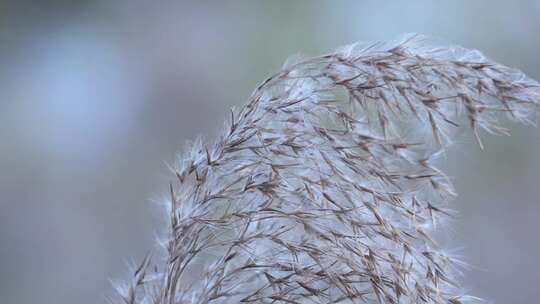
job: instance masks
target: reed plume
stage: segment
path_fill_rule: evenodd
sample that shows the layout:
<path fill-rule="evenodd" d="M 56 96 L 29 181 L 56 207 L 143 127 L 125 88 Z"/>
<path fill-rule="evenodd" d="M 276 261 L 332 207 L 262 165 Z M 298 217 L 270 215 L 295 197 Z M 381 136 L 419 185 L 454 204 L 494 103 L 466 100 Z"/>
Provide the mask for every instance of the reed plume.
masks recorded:
<path fill-rule="evenodd" d="M 540 98 L 540 85 L 519 71 L 488 60 L 478 51 L 436 44 L 419 35 L 406 35 L 394 42 L 358 43 L 330 54 L 289 64 L 257 87 L 244 107 L 231 113 L 226 129 L 212 146 L 196 141 L 176 165 L 174 182 L 170 188 L 170 226 L 162 258 L 144 259 L 129 282 L 118 286 L 121 302 L 165 304 L 206 303 L 452 303 L 475 302 L 476 298 L 465 294 L 459 284 L 460 261 L 445 252 L 432 237 L 437 222 L 451 213 L 447 203 L 455 194 L 449 178 L 434 164 L 465 123 L 481 145 L 481 132 L 508 134 L 497 122 L 502 115 L 523 123 L 534 123 Z"/>

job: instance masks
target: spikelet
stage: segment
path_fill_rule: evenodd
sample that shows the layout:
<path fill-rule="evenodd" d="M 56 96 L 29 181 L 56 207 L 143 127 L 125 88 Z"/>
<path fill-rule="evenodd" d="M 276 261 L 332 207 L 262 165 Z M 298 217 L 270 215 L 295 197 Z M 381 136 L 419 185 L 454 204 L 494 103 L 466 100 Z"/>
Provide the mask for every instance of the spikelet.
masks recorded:
<path fill-rule="evenodd" d="M 390 43 L 356 44 L 330 54 L 290 64 L 257 87 L 245 106 L 231 115 L 227 128 L 214 145 L 194 143 L 175 169 L 177 179 L 170 188 L 170 229 L 164 258 L 145 259 L 121 294 L 122 302 L 166 304 L 203 303 L 454 303 L 475 302 L 476 298 L 465 295 L 458 282 L 459 262 L 444 253 L 431 236 L 438 218 L 449 215 L 447 203 L 455 194 L 450 181 L 434 164 L 463 124 L 470 128 L 480 144 L 481 131 L 504 135 L 508 131 L 497 124 L 498 118 L 506 116 L 518 122 L 533 123 L 540 98 L 540 85 L 518 71 L 488 60 L 481 53 L 461 48 L 436 45 L 421 35 L 410 34 Z"/>

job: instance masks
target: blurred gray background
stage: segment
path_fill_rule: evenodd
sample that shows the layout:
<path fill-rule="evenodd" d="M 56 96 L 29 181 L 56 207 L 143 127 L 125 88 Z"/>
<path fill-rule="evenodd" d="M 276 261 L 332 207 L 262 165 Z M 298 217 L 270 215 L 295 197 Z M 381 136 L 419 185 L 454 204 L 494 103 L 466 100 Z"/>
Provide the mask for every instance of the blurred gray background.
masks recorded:
<path fill-rule="evenodd" d="M 210 139 L 222 125 L 231 106 L 242 104 L 259 81 L 279 69 L 288 56 L 298 53 L 316 55 L 355 41 L 392 39 L 402 32 L 421 32 L 472 48 L 478 48 L 493 59 L 521 69 L 540 80 L 540 1 L 396 1 L 391 4 L 380 1 L 113 1 L 77 1 L 13 0 L 0 3 L 0 304 L 49 303 L 105 303 L 105 297 L 112 294 L 109 279 L 121 279 L 127 275 L 126 261 L 140 261 L 166 222 L 158 203 L 166 193 L 170 176 L 166 164 L 172 163 L 186 141 L 201 133 Z M 444 233 L 452 238 L 451 249 L 474 267 L 465 275 L 464 282 L 469 292 L 495 303 L 538 303 L 540 274 L 540 133 L 538 129 L 513 126 L 513 137 L 484 136 L 486 151 L 481 151 L 469 136 L 459 139 L 443 164 L 454 178 L 459 196 L 454 205 L 461 215 Z"/>

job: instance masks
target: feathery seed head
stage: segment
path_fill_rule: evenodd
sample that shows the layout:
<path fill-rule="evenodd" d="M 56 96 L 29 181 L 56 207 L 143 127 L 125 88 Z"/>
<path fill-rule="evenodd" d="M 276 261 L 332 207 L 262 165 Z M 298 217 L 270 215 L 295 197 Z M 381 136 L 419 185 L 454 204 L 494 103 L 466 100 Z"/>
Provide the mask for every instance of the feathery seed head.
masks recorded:
<path fill-rule="evenodd" d="M 446 202 L 455 195 L 450 179 L 434 165 L 434 160 L 445 151 L 461 125 L 468 125 L 480 144 L 480 132 L 507 134 L 497 121 L 502 114 L 516 121 L 532 124 L 540 99 L 540 85 L 522 73 L 486 59 L 480 52 L 456 47 L 433 45 L 425 37 L 412 34 L 390 43 L 357 43 L 330 54 L 287 64 L 284 69 L 258 86 L 243 109 L 232 111 L 228 127 L 213 146 L 197 141 L 180 161 L 175 172 L 177 179 L 170 187 L 170 227 L 165 256 L 154 266 L 147 257 L 136 271 L 130 284 L 119 296 L 127 303 L 181 304 L 190 303 L 461 303 L 478 300 L 464 294 L 459 286 L 458 273 L 462 263 L 445 253 L 431 236 L 438 219 L 450 215 Z"/>

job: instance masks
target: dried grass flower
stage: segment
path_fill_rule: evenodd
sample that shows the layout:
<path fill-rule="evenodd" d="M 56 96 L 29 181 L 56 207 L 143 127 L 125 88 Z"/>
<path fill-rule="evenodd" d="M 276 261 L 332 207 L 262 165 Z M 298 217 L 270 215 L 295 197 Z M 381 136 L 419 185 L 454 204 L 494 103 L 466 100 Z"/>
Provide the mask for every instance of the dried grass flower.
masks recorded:
<path fill-rule="evenodd" d="M 455 136 L 461 125 L 468 125 L 481 145 L 480 133 L 508 134 L 497 122 L 501 116 L 525 123 L 534 123 L 540 98 L 540 85 L 520 72 L 489 60 L 477 51 L 433 43 L 422 35 L 408 34 L 393 42 L 357 43 L 330 54 L 292 63 L 257 87 L 243 108 L 232 112 L 226 129 L 212 146 L 196 141 L 174 168 L 176 178 L 170 189 L 170 226 L 163 256 L 153 260 L 146 258 L 134 272 L 131 281 L 118 289 L 122 302 L 163 304 L 210 303 L 460 303 L 477 300 L 465 294 L 459 284 L 460 261 L 446 254 L 432 237 L 438 219 L 451 214 L 447 203 L 455 194 L 450 179 L 433 164 Z"/>

